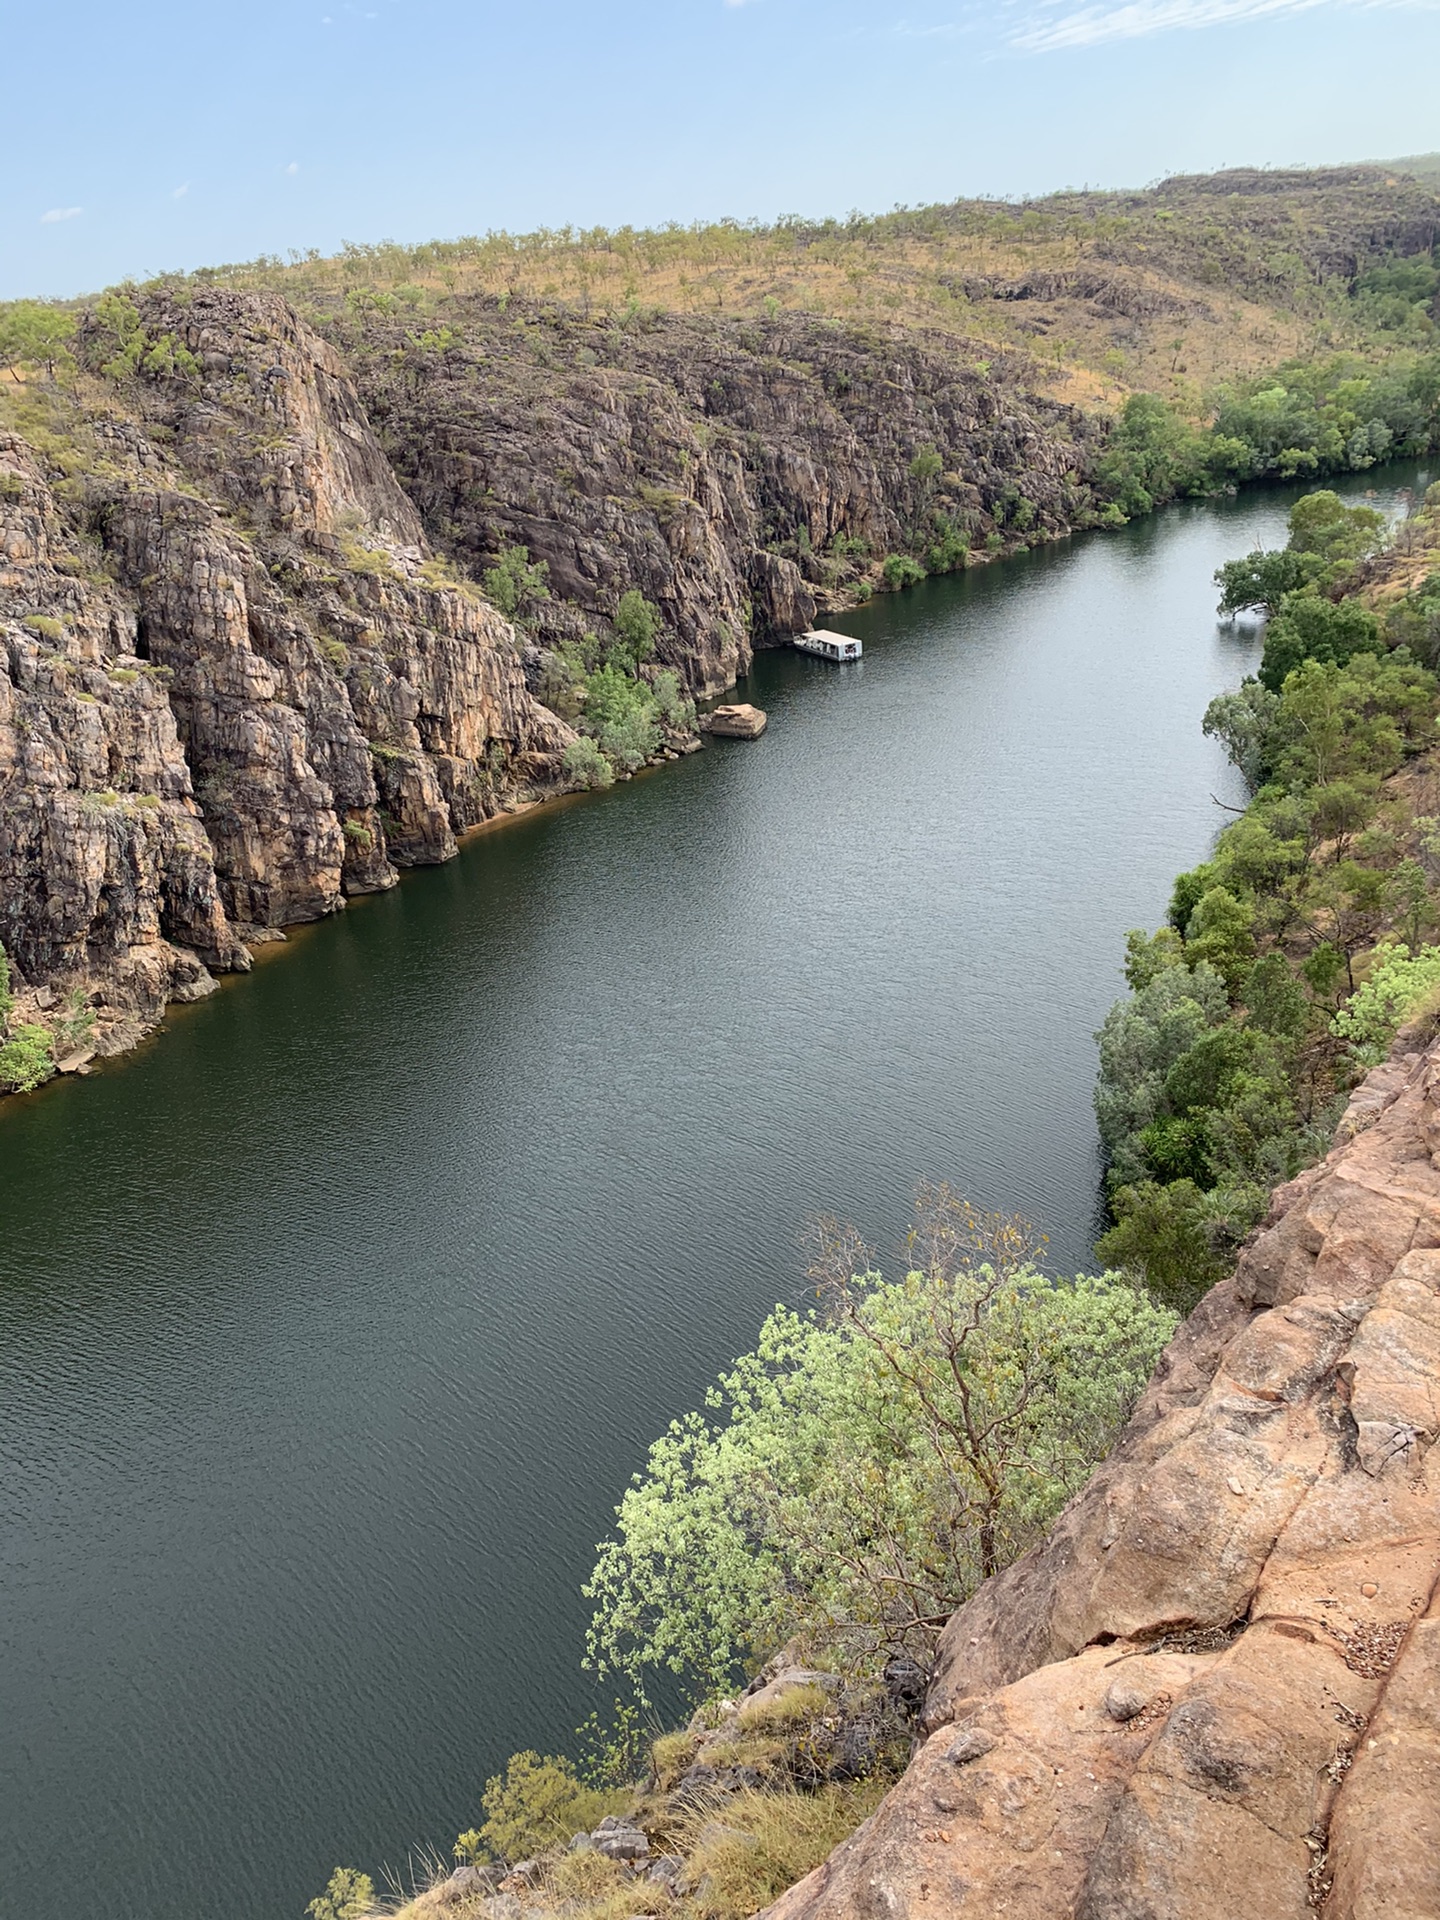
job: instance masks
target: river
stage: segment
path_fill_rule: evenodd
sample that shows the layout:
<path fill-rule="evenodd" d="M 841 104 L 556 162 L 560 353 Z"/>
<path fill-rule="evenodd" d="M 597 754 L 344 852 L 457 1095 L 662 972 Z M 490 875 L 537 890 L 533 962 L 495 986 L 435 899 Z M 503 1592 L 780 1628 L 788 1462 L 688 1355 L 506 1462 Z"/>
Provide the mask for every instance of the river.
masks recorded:
<path fill-rule="evenodd" d="M 770 711 L 769 732 L 475 836 L 457 860 L 296 935 L 132 1057 L 0 1109 L 0 1905 L 33 1920 L 297 1920 L 336 1862 L 403 1869 L 412 1842 L 441 1846 L 477 1817 L 480 1785 L 513 1748 L 562 1749 L 595 1701 L 578 1667 L 587 1609 L 577 1592 L 619 1492 L 654 1436 L 802 1285 L 798 1239 L 808 1214 L 831 1209 L 893 1246 L 917 1176 L 946 1177 L 983 1206 L 1023 1210 L 1048 1230 L 1056 1266 L 1090 1262 L 1099 1169 L 1091 1109 L 1095 1028 L 1118 990 L 1124 931 L 1160 920 L 1174 873 L 1199 859 L 1241 788 L 1199 716 L 1257 660 L 1254 631 L 1216 625 L 1212 569 L 1254 543 L 1279 544 L 1289 494 L 1191 506 L 879 600 L 840 623 L 865 639 L 865 660 L 842 669 L 786 651 L 762 656 L 742 693 Z"/>

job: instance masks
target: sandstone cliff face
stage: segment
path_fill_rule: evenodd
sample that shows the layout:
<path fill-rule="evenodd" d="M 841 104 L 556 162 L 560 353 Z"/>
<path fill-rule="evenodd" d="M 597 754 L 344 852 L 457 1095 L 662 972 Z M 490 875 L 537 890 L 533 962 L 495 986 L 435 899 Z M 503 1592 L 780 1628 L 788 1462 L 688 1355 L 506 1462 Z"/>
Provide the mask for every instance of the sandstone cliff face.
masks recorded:
<path fill-rule="evenodd" d="M 976 539 L 1021 519 L 1029 538 L 1053 536 L 1086 521 L 1091 502 L 1084 482 L 1100 440 L 1087 418 L 1036 393 L 1025 361 L 1014 355 L 979 364 L 950 337 L 876 333 L 790 312 L 768 320 L 646 315 L 622 326 L 554 306 L 468 297 L 444 302 L 429 322 L 431 346 L 416 345 L 413 328 L 376 314 L 332 316 L 378 431 L 433 537 L 482 567 L 505 545 L 522 544 L 548 565 L 557 602 L 542 613 L 559 633 L 612 614 L 621 593 L 634 585 L 662 609 L 668 631 L 660 652 L 698 694 L 721 691 L 748 665 L 753 646 L 805 629 L 844 568 L 836 561 L 858 543 L 875 558 L 902 548 L 940 512 Z M 917 451 L 933 448 L 941 460 L 936 474 L 912 472 Z"/>
<path fill-rule="evenodd" d="M 1356 1095 L 1329 1159 L 1276 1193 L 1268 1227 L 1178 1333 L 1118 1447 L 1038 1548 L 984 1586 L 948 1625 L 927 1706 L 929 1736 L 900 1784 L 860 1833 L 770 1910 L 775 1920 L 1007 1914 L 1018 1920 L 1303 1920 L 1431 1920 L 1440 1910 L 1440 1475 L 1430 1451 L 1440 1431 L 1440 1044 L 1374 1073 Z"/>
<path fill-rule="evenodd" d="M 839 589 L 858 548 L 877 558 L 943 519 L 967 538 L 1049 537 L 1087 519 L 1096 428 L 1029 390 L 1026 362 L 962 365 L 954 341 L 865 332 L 791 314 L 760 322 L 653 317 L 604 326 L 557 308 L 459 300 L 422 341 L 383 312 L 329 315 L 326 341 L 277 295 L 205 288 L 138 299 L 146 342 L 172 341 L 187 355 L 82 385 L 58 438 L 0 441 L 0 933 L 32 1018 L 60 995 L 88 1003 L 102 1052 L 130 1045 L 172 997 L 209 991 L 214 970 L 248 966 L 247 943 L 341 908 L 347 895 L 392 885 L 399 865 L 448 859 L 466 827 L 566 785 L 561 760 L 573 734 L 526 686 L 544 657 L 427 543 L 434 536 L 476 566 L 517 542 L 549 564 L 553 594 L 530 624 L 543 643 L 601 624 L 635 585 L 665 614 L 660 654 L 696 693 L 720 691 L 746 667 L 754 644 L 804 628 Z M 81 356 L 98 369 L 118 345 L 98 312 L 82 325 Z"/>
<path fill-rule="evenodd" d="M 527 693 L 517 633 L 476 591 L 430 557 L 419 522 L 368 427 L 357 393 L 334 354 L 274 296 L 203 295 L 181 308 L 152 301 L 142 316 L 152 333 L 172 332 L 200 362 L 198 376 L 134 381 L 78 425 L 65 476 L 16 437 L 0 442 L 0 630 L 8 672 L 0 678 L 0 935 L 25 987 L 82 994 L 96 1013 L 101 1051 L 128 1046 L 174 995 L 208 991 L 211 970 L 249 965 L 244 942 L 342 907 L 345 895 L 393 884 L 397 865 L 449 858 L 458 833 L 500 809 L 556 788 L 571 731 Z"/>

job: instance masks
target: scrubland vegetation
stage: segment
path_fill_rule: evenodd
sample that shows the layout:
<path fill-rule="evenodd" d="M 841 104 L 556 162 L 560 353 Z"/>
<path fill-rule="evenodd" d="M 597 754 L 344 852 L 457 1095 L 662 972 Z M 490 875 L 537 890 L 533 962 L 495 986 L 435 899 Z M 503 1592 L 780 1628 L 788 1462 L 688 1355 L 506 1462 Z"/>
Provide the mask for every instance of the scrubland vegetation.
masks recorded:
<path fill-rule="evenodd" d="M 1103 1259 L 1142 1274 L 1158 1296 L 1186 1309 L 1232 1265 L 1238 1244 L 1265 1213 L 1270 1190 L 1324 1153 L 1354 1081 L 1384 1057 L 1399 1027 L 1440 1006 L 1440 835 L 1433 766 L 1440 701 L 1440 490 L 1437 486 L 1391 536 L 1380 514 L 1321 490 L 1295 504 L 1285 550 L 1253 553 L 1218 570 L 1222 613 L 1254 608 L 1269 614 L 1259 675 L 1211 703 L 1204 722 L 1255 791 L 1248 809 L 1220 833 L 1212 859 L 1177 879 L 1166 927 L 1130 934 L 1125 972 L 1132 992 L 1111 1011 L 1099 1036 L 1101 1065 L 1096 1101 L 1115 1223 L 1098 1244 Z"/>

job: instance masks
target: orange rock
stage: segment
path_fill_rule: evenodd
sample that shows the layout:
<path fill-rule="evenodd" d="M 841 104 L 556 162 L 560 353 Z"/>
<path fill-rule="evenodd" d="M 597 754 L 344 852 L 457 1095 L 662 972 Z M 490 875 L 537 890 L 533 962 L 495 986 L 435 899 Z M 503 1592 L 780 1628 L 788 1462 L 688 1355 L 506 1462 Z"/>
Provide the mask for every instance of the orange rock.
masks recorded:
<path fill-rule="evenodd" d="M 857 1836 L 769 1911 L 782 1920 L 962 1920 L 1004 1912 L 1008 1920 L 1308 1920 L 1436 1920 L 1440 1913 L 1440 1451 L 1432 1453 L 1440 1398 L 1440 1045 L 1380 1068 L 1357 1093 L 1328 1160 L 1275 1193 L 1268 1227 L 1177 1333 L 1119 1444 L 1036 1549 L 982 1587 L 946 1627 L 925 1712 L 930 1736 L 901 1782 Z"/>

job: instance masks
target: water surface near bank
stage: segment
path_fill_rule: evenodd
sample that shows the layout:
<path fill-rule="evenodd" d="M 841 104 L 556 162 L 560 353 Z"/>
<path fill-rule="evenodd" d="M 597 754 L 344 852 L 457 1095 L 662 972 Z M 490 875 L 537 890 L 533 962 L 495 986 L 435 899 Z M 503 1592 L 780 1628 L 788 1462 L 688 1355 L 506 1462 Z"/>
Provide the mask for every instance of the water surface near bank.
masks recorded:
<path fill-rule="evenodd" d="M 578 1671 L 590 1551 L 646 1444 L 752 1336 L 769 1304 L 801 1294 L 798 1235 L 809 1212 L 829 1208 L 893 1244 L 916 1175 L 947 1176 L 984 1206 L 1022 1208 L 1047 1227 L 1058 1266 L 1088 1262 L 1097 1206 L 1092 1033 L 1117 990 L 1124 930 L 1160 919 L 1174 872 L 1200 858 L 1239 787 L 1199 715 L 1257 659 L 1254 632 L 1216 626 L 1211 573 L 1220 560 L 1283 535 L 1284 494 L 1202 505 L 882 600 L 840 623 L 865 638 L 864 662 L 841 669 L 788 652 L 762 656 L 742 694 L 770 710 L 769 732 L 473 839 L 459 859 L 302 933 L 128 1061 L 0 1110 L 0 1886 L 29 1920 L 64 1920 L 94 1907 L 119 1920 L 295 1920 L 339 1859 L 374 1867 L 474 1822 L 482 1779 L 517 1746 L 562 1747 L 594 1701 Z"/>

